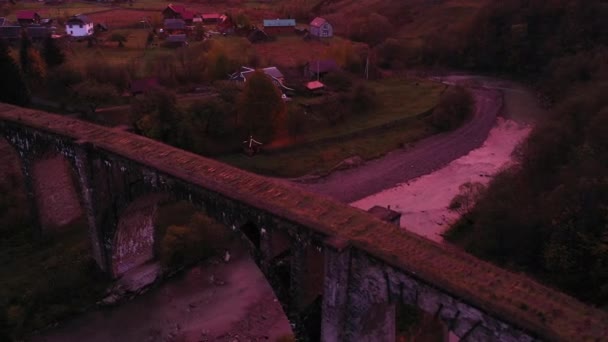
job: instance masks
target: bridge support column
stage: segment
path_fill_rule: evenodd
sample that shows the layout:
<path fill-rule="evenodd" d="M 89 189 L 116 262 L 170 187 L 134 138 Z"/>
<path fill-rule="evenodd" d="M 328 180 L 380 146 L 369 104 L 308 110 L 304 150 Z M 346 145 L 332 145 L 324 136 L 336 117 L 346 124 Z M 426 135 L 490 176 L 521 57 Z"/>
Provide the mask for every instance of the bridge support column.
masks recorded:
<path fill-rule="evenodd" d="M 346 325 L 347 313 L 348 285 L 349 279 L 351 256 L 351 252 L 347 241 L 335 238 L 332 238 L 325 242 L 324 255 L 324 282 L 321 327 L 321 341 L 327 342 L 340 341 L 344 341 L 342 332 Z"/>
<path fill-rule="evenodd" d="M 104 217 L 102 211 L 99 184 L 107 184 L 107 180 L 103 179 L 104 170 L 100 168 L 93 171 L 94 167 L 89 152 L 91 148 L 89 144 L 85 142 L 81 142 L 75 146 L 75 153 L 74 160 L 75 166 L 78 176 L 79 187 L 81 192 L 82 206 L 87 219 L 89 233 L 89 237 L 91 241 L 92 255 L 100 269 L 104 272 L 111 275 L 112 270 L 109 250 L 113 241 L 104 241 L 104 231 L 109 224 L 116 228 L 118 221 L 116 217 L 113 218 L 109 216 Z"/>
<path fill-rule="evenodd" d="M 395 323 L 395 304 L 392 300 L 381 268 L 371 263 L 367 255 L 348 248 L 348 242 L 334 239 L 330 239 L 326 244 L 325 279 L 322 313 L 322 336 L 321 341 L 370 342 L 383 341 L 395 341 L 396 336 Z"/>
<path fill-rule="evenodd" d="M 35 237 L 39 237 L 42 233 L 42 225 L 40 216 L 41 214 L 38 204 L 34 185 L 33 164 L 34 164 L 33 157 L 21 150 L 19 154 L 20 155 L 22 171 L 29 210 L 32 214 L 30 217 L 30 224 L 32 228 L 32 232 Z"/>

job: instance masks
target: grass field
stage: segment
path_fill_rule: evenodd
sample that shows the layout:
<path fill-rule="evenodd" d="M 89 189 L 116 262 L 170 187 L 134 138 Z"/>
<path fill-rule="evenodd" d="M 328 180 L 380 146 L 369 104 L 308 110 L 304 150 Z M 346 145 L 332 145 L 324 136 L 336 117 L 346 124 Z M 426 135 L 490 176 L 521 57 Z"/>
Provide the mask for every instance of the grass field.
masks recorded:
<path fill-rule="evenodd" d="M 369 113 L 350 118 L 334 126 L 318 130 L 311 134 L 299 137 L 299 141 L 307 141 L 300 147 L 294 147 L 285 152 L 263 153 L 250 158 L 240 153 L 219 158 L 222 161 L 243 169 L 262 174 L 281 177 L 296 177 L 308 174 L 324 174 L 349 157 L 358 156 L 365 160 L 377 158 L 393 150 L 435 133 L 424 120 L 414 120 L 410 122 L 398 124 L 382 131 L 381 137 L 375 132 L 359 135 L 351 134 L 370 129 L 416 115 L 433 108 L 445 86 L 431 82 L 418 83 L 401 79 L 386 79 L 369 83 L 376 91 L 378 107 Z M 319 143 L 309 145 L 314 142 L 347 135 L 351 137 L 329 143 Z"/>

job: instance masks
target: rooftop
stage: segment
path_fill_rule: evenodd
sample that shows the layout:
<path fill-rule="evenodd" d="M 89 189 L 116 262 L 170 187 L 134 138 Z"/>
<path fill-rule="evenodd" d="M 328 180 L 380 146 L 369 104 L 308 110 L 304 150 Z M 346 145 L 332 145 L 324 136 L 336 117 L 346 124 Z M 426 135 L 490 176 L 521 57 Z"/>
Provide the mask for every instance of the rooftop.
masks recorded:
<path fill-rule="evenodd" d="M 316 27 L 320 27 L 324 24 L 327 23 L 327 20 L 323 18 L 319 17 L 317 17 L 310 22 L 310 26 Z"/>
<path fill-rule="evenodd" d="M 263 20 L 263 26 L 266 27 L 295 27 L 296 23 L 295 19 L 271 19 L 269 20 Z"/>

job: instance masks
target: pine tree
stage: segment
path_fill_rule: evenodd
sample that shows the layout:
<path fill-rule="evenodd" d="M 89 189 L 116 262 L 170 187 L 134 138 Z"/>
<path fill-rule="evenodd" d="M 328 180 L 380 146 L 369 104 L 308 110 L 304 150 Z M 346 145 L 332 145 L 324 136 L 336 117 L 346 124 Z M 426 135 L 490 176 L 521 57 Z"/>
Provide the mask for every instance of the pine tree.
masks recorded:
<path fill-rule="evenodd" d="M 65 56 L 63 52 L 56 43 L 54 39 L 50 35 L 46 37 L 44 43 L 42 53 L 44 60 L 49 68 L 51 68 L 63 64 L 65 60 Z"/>
<path fill-rule="evenodd" d="M 28 104 L 30 100 L 30 92 L 26 84 L 22 74 L 18 66 L 14 60 L 10 55 L 8 45 L 4 40 L 0 40 L 0 76 L 0 102 L 5 102 L 22 106 Z"/>

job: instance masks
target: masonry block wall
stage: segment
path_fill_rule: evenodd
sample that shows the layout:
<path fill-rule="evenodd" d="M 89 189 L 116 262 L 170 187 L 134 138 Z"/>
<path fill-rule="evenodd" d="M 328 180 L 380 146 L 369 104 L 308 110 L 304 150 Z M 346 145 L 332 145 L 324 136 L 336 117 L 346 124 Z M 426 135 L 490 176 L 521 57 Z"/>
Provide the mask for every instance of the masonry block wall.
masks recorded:
<path fill-rule="evenodd" d="M 37 199 L 35 163 L 48 153 L 62 155 L 72 170 L 81 207 L 87 219 L 93 256 L 101 269 L 116 277 L 133 265 L 149 259 L 153 236 L 152 219 L 159 196 L 165 195 L 177 201 L 186 200 L 235 232 L 247 224 L 250 236 L 259 236 L 259 248 L 253 254 L 276 293 L 301 340 L 312 339 L 305 332 L 310 327 L 320 327 L 321 341 L 372 341 L 393 339 L 395 332 L 395 307 L 401 302 L 414 305 L 441 319 L 454 334 L 469 341 L 601 340 L 608 336 L 608 315 L 520 275 L 506 271 L 487 263 L 404 232 L 363 212 L 284 183 L 271 180 L 125 132 L 51 114 L 0 104 L 0 133 L 19 154 L 28 199 L 35 218 L 40 218 L 41 204 Z M 309 313 L 316 305 L 321 307 L 318 317 Z"/>

